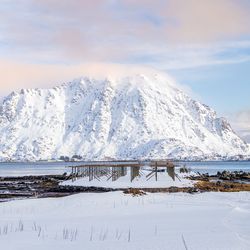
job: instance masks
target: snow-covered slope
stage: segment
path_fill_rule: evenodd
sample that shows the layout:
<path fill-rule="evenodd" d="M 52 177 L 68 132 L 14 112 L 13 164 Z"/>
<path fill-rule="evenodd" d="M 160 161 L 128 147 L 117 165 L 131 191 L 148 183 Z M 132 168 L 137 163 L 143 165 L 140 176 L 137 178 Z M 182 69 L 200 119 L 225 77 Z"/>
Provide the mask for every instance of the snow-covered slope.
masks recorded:
<path fill-rule="evenodd" d="M 0 160 L 32 160 L 58 158 L 62 155 L 67 156 L 80 155 L 87 159 L 104 159 L 108 157 L 124 159 L 129 158 L 198 158 L 222 156 L 245 155 L 249 154 L 249 146 L 234 133 L 226 119 L 216 117 L 216 113 L 207 106 L 193 100 L 187 95 L 176 87 L 169 79 L 162 75 L 154 74 L 147 74 L 116 78 L 108 78 L 104 80 L 97 80 L 85 77 L 52 89 L 31 89 L 23 90 L 19 93 L 15 92 L 5 98 L 0 109 Z"/>

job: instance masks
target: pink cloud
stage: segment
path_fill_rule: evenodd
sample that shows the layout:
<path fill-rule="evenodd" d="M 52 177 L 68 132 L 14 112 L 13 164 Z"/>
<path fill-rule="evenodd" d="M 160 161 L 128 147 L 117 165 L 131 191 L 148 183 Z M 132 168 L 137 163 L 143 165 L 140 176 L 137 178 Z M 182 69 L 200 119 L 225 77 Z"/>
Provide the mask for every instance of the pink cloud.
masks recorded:
<path fill-rule="evenodd" d="M 24 63 L 16 61 L 4 60 L 0 60 L 1 76 L 1 82 L 0 86 L 1 90 L 1 96 L 6 95 L 12 91 L 17 91 L 23 88 L 35 88 L 39 87 L 41 88 L 52 87 L 74 79 L 79 77 L 86 76 L 103 79 L 109 76 L 112 77 L 118 77 L 129 74 L 148 72 L 157 72 L 153 69 L 145 66 L 125 65 L 102 63 L 71 64 L 67 65 L 51 64 L 40 64 Z"/>
<path fill-rule="evenodd" d="M 249 14 L 250 6 L 245 0 L 209 0 L 205 1 L 195 0 L 169 0 L 165 1 L 159 0 L 123 0 L 119 1 L 101 0 L 92 1 L 82 0 L 46 0 L 40 1 L 32 0 L 16 1 L 15 8 L 11 8 L 0 16 L 0 27 L 2 27 L 2 36 L 8 45 L 4 52 L 9 59 L 21 58 L 23 60 L 55 62 L 55 61 L 76 63 L 95 61 L 105 62 L 128 61 L 133 57 L 138 58 L 145 56 L 154 55 L 156 50 L 158 55 L 167 54 L 172 48 L 189 44 L 210 44 L 229 39 L 236 40 L 244 36 L 250 35 L 250 18 Z"/>

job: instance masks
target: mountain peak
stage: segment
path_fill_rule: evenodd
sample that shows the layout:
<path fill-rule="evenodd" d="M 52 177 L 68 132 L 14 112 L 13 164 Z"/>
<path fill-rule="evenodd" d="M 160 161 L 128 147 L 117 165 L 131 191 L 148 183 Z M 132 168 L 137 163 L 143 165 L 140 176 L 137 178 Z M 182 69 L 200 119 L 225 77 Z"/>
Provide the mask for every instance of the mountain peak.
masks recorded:
<path fill-rule="evenodd" d="M 109 76 L 101 78 L 82 77 L 51 89 L 37 89 L 23 90 L 19 93 L 14 93 L 4 100 L 0 110 L 0 159 L 31 160 L 58 158 L 62 155 L 67 156 L 80 155 L 85 159 L 104 159 L 108 157 L 120 159 L 143 158 L 174 158 L 183 159 L 227 157 L 241 154 L 245 155 L 249 153 L 249 146 L 239 138 L 231 128 L 229 123 L 224 119 L 216 117 L 216 113 L 209 107 L 194 100 L 184 93 L 168 76 L 152 73 L 147 74 L 130 74 L 126 76 Z"/>

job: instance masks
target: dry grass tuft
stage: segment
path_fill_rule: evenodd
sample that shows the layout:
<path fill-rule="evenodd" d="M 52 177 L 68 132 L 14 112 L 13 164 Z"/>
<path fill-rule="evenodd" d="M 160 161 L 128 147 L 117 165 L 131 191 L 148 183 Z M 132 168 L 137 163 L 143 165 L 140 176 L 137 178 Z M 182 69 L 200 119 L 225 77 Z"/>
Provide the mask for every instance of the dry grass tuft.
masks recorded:
<path fill-rule="evenodd" d="M 124 194 L 131 194 L 133 196 L 138 196 L 147 195 L 145 194 L 147 193 L 142 190 L 134 188 L 130 188 L 126 190 L 125 189 Z"/>
<path fill-rule="evenodd" d="M 235 192 L 246 191 L 250 191 L 250 184 L 237 183 L 227 182 L 222 181 L 224 182 L 219 181 L 215 182 L 205 181 L 197 181 L 199 182 L 195 183 L 195 187 L 199 189 L 199 190 L 206 191 L 225 192 Z"/>

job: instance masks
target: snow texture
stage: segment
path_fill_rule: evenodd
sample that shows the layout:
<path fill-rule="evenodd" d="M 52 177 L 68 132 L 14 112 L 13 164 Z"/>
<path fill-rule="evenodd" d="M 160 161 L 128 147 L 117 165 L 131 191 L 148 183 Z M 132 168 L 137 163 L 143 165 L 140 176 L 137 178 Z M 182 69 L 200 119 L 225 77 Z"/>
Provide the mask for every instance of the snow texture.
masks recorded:
<path fill-rule="evenodd" d="M 80 250 L 84 249 L 93 250 L 114 250 L 119 249 L 128 250 L 164 250 L 168 249 L 179 250 L 187 249 L 198 250 L 204 249 L 211 250 L 250 250 L 250 192 L 228 193 L 203 193 L 194 195 L 181 193 L 173 194 L 163 193 L 134 197 L 118 192 L 102 193 L 102 194 L 90 193 L 80 194 L 62 198 L 38 199 L 7 202 L 0 204 L 0 243 L 1 249 L 8 250 Z"/>
<path fill-rule="evenodd" d="M 125 77 L 107 78 L 100 80 L 84 77 L 51 89 L 23 89 L 19 93 L 14 92 L 4 99 L 0 109 L 0 161 L 13 160 L 21 161 L 26 160 L 32 161 L 42 159 L 58 158 L 62 156 L 82 155 L 85 160 L 114 158 L 119 159 L 158 159 L 162 158 L 195 159 L 215 159 L 219 157 L 231 157 L 237 155 L 249 155 L 249 145 L 236 135 L 227 121 L 223 118 L 218 118 L 214 110 L 192 99 L 175 85 L 169 78 L 160 74 L 136 74 Z"/>

